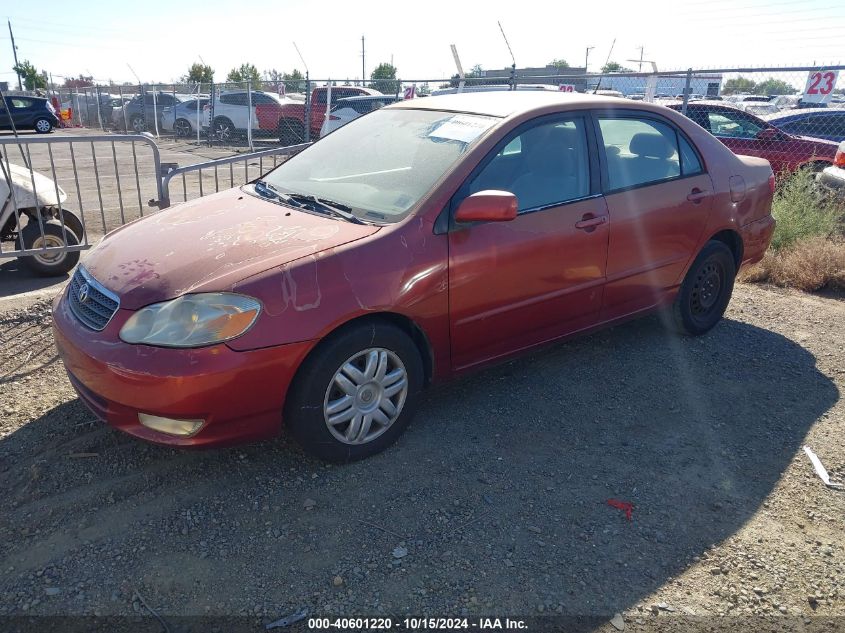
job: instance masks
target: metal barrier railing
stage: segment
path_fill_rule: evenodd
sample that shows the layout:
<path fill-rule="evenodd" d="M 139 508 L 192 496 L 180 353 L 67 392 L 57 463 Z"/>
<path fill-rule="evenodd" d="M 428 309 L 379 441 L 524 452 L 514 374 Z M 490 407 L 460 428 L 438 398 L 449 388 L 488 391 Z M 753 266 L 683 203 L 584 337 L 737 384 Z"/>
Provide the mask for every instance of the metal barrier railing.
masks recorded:
<path fill-rule="evenodd" d="M 6 196 L 0 204 L 0 258 L 71 252 L 90 248 L 92 236 L 103 234 L 137 217 L 142 217 L 149 205 L 159 206 L 162 199 L 161 163 L 159 149 L 153 139 L 145 135 L 115 135 L 111 134 L 79 137 L 62 136 L 42 137 L 0 137 L 0 176 L 7 186 L 0 188 Z M 99 210 L 99 223 L 94 222 L 85 208 Z M 3 249 L 2 240 L 9 240 L 16 235 L 13 249 Z M 75 240 L 68 240 L 67 228 L 73 232 Z M 61 231 L 54 229 L 57 221 Z"/>
<path fill-rule="evenodd" d="M 168 170 L 162 178 L 159 208 L 165 208 L 171 204 L 170 186 L 174 178 L 180 178 L 182 183 L 182 201 L 189 201 L 188 183 L 187 174 L 196 173 L 198 186 L 191 193 L 198 193 L 198 198 L 207 194 L 203 178 L 213 179 L 214 192 L 220 192 L 222 182 L 225 189 L 244 184 L 263 175 L 267 170 L 278 166 L 280 157 L 287 157 L 297 153 L 309 145 L 309 143 L 288 146 L 257 151 L 185 166 Z M 236 176 L 236 165 L 243 164 L 242 178 Z M 220 171 L 223 167 L 229 167 L 224 172 L 222 181 Z M 242 170 L 238 167 L 238 176 Z M 228 170 L 228 179 L 224 176 Z"/>

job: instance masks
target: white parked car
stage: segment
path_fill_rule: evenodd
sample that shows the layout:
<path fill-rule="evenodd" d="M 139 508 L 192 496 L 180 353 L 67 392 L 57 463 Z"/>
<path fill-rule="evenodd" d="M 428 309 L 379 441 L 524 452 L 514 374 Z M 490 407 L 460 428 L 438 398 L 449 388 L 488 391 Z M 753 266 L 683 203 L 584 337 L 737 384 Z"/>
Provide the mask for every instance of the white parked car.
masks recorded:
<path fill-rule="evenodd" d="M 320 132 L 320 138 L 351 121 L 363 115 L 400 100 L 400 98 L 390 95 L 361 95 L 339 99 L 332 107 L 328 117 L 325 118 Z"/>
<path fill-rule="evenodd" d="M 253 132 L 260 130 L 256 107 L 260 105 L 271 104 L 280 105 L 293 102 L 285 97 L 281 97 L 274 93 L 259 91 L 252 91 L 251 95 L 245 90 L 235 90 L 215 95 L 213 107 L 213 122 L 211 119 L 212 105 L 208 104 L 203 108 L 202 127 L 206 128 L 211 125 L 213 135 L 219 140 L 224 141 L 230 140 L 237 135 L 245 135 L 250 125 L 250 101 L 251 103 L 251 125 Z"/>

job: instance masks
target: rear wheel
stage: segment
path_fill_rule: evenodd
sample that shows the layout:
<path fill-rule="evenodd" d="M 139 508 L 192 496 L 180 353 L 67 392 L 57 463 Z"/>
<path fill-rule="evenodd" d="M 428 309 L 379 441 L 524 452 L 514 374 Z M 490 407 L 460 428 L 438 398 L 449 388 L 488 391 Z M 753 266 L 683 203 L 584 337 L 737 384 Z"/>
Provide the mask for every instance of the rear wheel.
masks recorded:
<path fill-rule="evenodd" d="M 423 367 L 419 352 L 411 339 L 400 329 L 390 323 L 371 323 L 353 326 L 332 336 L 321 343 L 303 364 L 290 388 L 284 413 L 286 426 L 305 450 L 327 461 L 346 462 L 362 459 L 384 450 L 398 438 L 410 422 L 423 381 Z"/>
<path fill-rule="evenodd" d="M 53 123 L 49 119 L 41 117 L 35 120 L 34 124 L 34 128 L 37 133 L 42 134 L 50 133 L 53 129 Z"/>
<path fill-rule="evenodd" d="M 77 246 L 79 242 L 76 236 L 67 225 L 63 228 L 56 220 L 43 221 L 43 236 L 37 220 L 31 220 L 23 230 L 21 236 L 25 249 L 57 248 L 67 246 Z M 55 276 L 67 273 L 78 263 L 80 255 L 79 251 L 48 251 L 22 257 L 23 263 L 39 276 Z"/>
<path fill-rule="evenodd" d="M 303 124 L 299 121 L 294 119 L 282 119 L 279 123 L 279 138 L 281 146 L 288 146 L 303 143 L 305 139 L 305 132 Z"/>
<path fill-rule="evenodd" d="M 691 266 L 682 284 L 672 308 L 672 315 L 675 328 L 680 332 L 692 336 L 704 334 L 717 324 L 722 317 L 731 298 L 736 272 L 736 266 L 733 253 L 723 242 L 710 241 L 704 247 Z"/>

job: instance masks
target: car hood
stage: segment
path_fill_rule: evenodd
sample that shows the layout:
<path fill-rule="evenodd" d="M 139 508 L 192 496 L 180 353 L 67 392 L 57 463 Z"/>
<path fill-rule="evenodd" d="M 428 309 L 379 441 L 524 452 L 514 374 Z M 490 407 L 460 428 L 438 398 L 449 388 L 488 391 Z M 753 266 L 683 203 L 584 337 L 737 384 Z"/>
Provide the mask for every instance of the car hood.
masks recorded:
<path fill-rule="evenodd" d="M 223 291 L 245 278 L 263 271 L 370 235 L 379 230 L 379 226 L 354 224 L 338 219 L 314 215 L 257 198 L 238 189 L 232 189 L 172 207 L 124 226 L 106 236 L 83 260 L 83 266 L 102 284 L 119 295 L 122 307 L 136 309 L 148 304 L 171 299 L 189 292 Z"/>

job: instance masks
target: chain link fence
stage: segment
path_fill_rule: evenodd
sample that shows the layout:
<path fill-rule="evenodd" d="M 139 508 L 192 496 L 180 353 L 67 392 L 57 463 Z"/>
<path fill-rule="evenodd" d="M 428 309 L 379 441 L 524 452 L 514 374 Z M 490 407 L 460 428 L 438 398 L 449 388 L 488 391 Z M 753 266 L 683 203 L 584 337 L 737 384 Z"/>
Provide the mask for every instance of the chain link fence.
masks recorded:
<path fill-rule="evenodd" d="M 804 164 L 818 168 L 834 161 L 835 144 L 845 140 L 845 80 L 839 77 L 845 66 L 818 67 L 802 66 L 770 68 L 724 68 L 659 71 L 648 63 L 634 71 L 588 74 L 581 68 L 509 69 L 478 71 L 472 76 L 411 79 L 400 78 L 347 83 L 326 79 L 313 79 L 217 83 L 184 83 L 95 86 L 72 91 L 59 89 L 48 95 L 61 115 L 62 124 L 123 133 L 149 133 L 160 139 L 214 146 L 240 152 L 311 142 L 353 119 L 399 99 L 426 97 L 459 92 L 480 92 L 504 90 L 542 90 L 598 94 L 659 103 L 680 111 L 716 136 L 735 152 L 763 156 L 771 161 L 776 171 L 791 170 Z"/>

